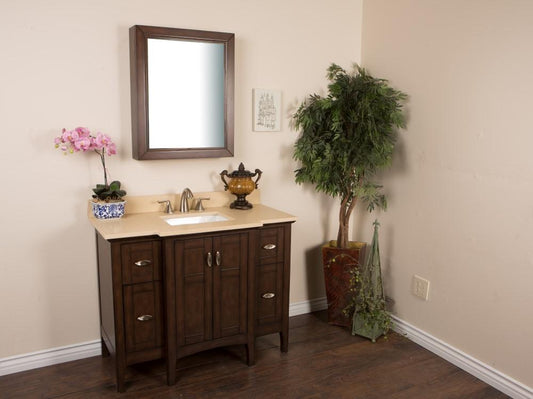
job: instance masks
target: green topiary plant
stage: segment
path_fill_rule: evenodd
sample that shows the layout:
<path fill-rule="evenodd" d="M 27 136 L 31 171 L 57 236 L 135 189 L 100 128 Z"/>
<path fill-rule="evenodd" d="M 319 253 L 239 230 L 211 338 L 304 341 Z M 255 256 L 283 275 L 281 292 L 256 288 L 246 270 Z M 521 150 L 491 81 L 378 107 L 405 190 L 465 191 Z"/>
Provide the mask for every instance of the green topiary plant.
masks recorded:
<path fill-rule="evenodd" d="M 302 132 L 295 144 L 293 157 L 302 164 L 296 171 L 295 179 L 298 184 L 308 182 L 315 185 L 316 190 L 341 199 L 337 248 L 347 248 L 350 217 L 358 199 L 367 204 L 367 210 L 372 211 L 375 207 L 386 208 L 386 197 L 380 192 L 381 187 L 372 180 L 376 172 L 390 165 L 396 138 L 396 128 L 406 127 L 401 105 L 407 96 L 402 92 L 391 88 L 386 80 L 374 78 L 363 68 L 355 64 L 353 72 L 349 73 L 336 64 L 331 64 L 326 75 L 329 80 L 328 95 L 324 97 L 316 94 L 311 95 L 302 103 L 293 117 L 294 127 Z"/>
<path fill-rule="evenodd" d="M 370 339 L 374 342 L 382 334 L 386 339 L 388 331 L 393 327 L 392 319 L 386 308 L 386 299 L 383 290 L 380 256 L 378 238 L 378 230 L 379 224 L 377 220 L 374 223 L 374 233 L 370 249 L 363 267 L 355 268 L 350 271 L 351 276 L 350 285 L 351 298 L 350 302 L 344 311 L 347 316 L 352 318 L 352 334 L 366 337 Z"/>

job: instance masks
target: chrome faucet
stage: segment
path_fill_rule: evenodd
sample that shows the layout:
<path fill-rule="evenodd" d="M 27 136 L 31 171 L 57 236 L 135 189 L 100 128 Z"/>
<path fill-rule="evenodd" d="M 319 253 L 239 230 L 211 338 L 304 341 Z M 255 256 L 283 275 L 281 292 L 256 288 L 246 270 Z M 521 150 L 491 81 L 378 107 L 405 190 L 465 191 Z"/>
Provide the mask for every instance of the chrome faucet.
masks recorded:
<path fill-rule="evenodd" d="M 193 194 L 191 190 L 189 188 L 185 188 L 182 193 L 181 195 L 180 204 L 180 212 L 185 213 L 189 212 L 189 208 L 188 199 L 189 199 L 193 198 Z"/>
<path fill-rule="evenodd" d="M 161 204 L 165 204 L 165 212 L 168 214 L 172 214 L 173 212 L 173 208 L 170 200 L 163 200 L 159 201 L 156 201 Z"/>
<path fill-rule="evenodd" d="M 195 210 L 201 212 L 205 211 L 205 209 L 202 203 L 202 200 L 210 200 L 210 197 L 195 197 L 197 198 L 193 198 L 193 210 Z"/>

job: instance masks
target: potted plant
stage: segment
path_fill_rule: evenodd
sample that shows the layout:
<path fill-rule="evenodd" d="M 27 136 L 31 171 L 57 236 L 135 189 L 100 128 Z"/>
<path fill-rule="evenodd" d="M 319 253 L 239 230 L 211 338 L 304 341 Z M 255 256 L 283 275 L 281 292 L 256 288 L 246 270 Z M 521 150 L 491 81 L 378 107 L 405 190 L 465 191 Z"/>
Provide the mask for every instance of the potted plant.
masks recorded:
<path fill-rule="evenodd" d="M 392 319 L 386 308 L 386 301 L 383 289 L 378 238 L 378 230 L 379 224 L 376 219 L 374 223 L 374 232 L 372 241 L 368 255 L 362 268 L 356 268 L 351 271 L 352 276 L 350 282 L 351 300 L 345 312 L 348 317 L 352 314 L 352 334 L 362 336 L 371 339 L 374 343 L 378 337 L 382 335 L 386 337 L 388 332 L 392 326 Z"/>
<path fill-rule="evenodd" d="M 126 191 L 122 190 L 120 181 L 112 181 L 109 185 L 108 183 L 105 159 L 106 154 L 110 156 L 116 154 L 116 146 L 109 136 L 98 132 L 94 137 L 87 128 L 82 127 L 78 127 L 72 130 L 63 129 L 62 134 L 54 139 L 55 147 L 63 151 L 65 155 L 69 153 L 93 151 L 99 155 L 102 164 L 104 176 L 104 184 L 97 184 L 93 191 L 93 196 L 92 207 L 93 213 L 96 218 L 105 219 L 118 218 L 123 216 L 124 212 L 125 202 L 122 198 L 126 195 Z"/>
<path fill-rule="evenodd" d="M 343 311 L 349 301 L 350 270 L 358 266 L 365 244 L 348 240 L 350 218 L 358 200 L 365 203 L 369 212 L 377 207 L 386 209 L 386 198 L 381 192 L 381 186 L 373 180 L 377 172 L 390 165 L 398 128 L 406 126 L 402 108 L 406 95 L 400 91 L 391 88 L 386 80 L 372 77 L 365 69 L 355 64 L 352 72 L 348 72 L 336 64 L 331 64 L 327 71 L 328 93 L 325 97 L 317 94 L 310 95 L 299 107 L 293 117 L 294 128 L 302 132 L 295 144 L 293 158 L 301 164 L 295 173 L 296 183 L 313 183 L 316 189 L 340 200 L 338 236 L 336 241 L 331 241 L 323 247 L 323 259 L 328 301 L 328 318 L 330 323 L 348 326 L 351 322 Z"/>

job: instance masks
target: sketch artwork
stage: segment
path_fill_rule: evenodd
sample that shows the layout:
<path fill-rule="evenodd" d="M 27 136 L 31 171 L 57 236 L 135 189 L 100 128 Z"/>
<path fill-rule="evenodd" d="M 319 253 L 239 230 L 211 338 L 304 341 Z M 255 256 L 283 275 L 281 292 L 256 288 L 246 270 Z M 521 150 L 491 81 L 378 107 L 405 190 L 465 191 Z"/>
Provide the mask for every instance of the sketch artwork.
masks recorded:
<path fill-rule="evenodd" d="M 281 92 L 271 90 L 255 89 L 253 90 L 254 104 L 254 131 L 280 131 L 281 105 Z"/>

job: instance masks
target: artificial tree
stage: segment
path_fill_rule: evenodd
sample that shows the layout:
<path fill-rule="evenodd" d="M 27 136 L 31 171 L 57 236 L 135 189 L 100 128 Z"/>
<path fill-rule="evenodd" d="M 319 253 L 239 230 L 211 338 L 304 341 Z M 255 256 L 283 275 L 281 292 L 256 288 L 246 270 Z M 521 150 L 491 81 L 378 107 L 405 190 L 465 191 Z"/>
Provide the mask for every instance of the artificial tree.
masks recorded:
<path fill-rule="evenodd" d="M 302 166 L 296 170 L 296 183 L 313 183 L 317 190 L 334 197 L 340 197 L 339 224 L 337 239 L 337 247 L 347 248 L 350 217 L 358 200 L 366 203 L 368 211 L 372 211 L 375 207 L 386 208 L 386 198 L 380 191 L 381 187 L 372 180 L 376 172 L 390 165 L 396 138 L 396 129 L 405 126 L 402 104 L 407 95 L 398 90 L 391 88 L 386 80 L 372 77 L 365 69 L 355 64 L 353 72 L 349 73 L 334 63 L 328 69 L 327 77 L 330 81 L 327 96 L 311 95 L 302 103 L 293 117 L 294 127 L 302 132 L 294 146 L 294 157 Z"/>
<path fill-rule="evenodd" d="M 373 180 L 377 172 L 390 165 L 397 135 L 397 129 L 405 127 L 405 120 L 402 108 L 406 95 L 400 91 L 390 87 L 387 80 L 375 78 L 359 65 L 355 64 L 352 72 L 348 72 L 336 64 L 331 64 L 327 71 L 328 85 L 328 92 L 326 96 L 315 94 L 309 96 L 299 107 L 293 117 L 293 127 L 301 133 L 295 144 L 293 158 L 301 164 L 295 173 L 296 183 L 312 183 L 318 192 L 323 192 L 335 198 L 340 198 L 339 227 L 336 242 L 331 240 L 331 245 L 339 249 L 349 248 L 349 230 L 350 218 L 358 201 L 365 203 L 368 210 L 372 212 L 376 207 L 385 209 L 387 202 L 380 185 Z M 347 291 L 332 293 L 346 298 L 339 302 L 336 314 L 341 314 L 346 304 L 349 287 L 349 274 L 343 272 L 345 282 L 336 285 L 335 290 Z M 325 268 L 343 256 L 333 255 L 323 255 Z M 343 258 L 353 267 L 357 267 L 359 254 Z M 328 294 L 328 308 L 330 305 L 329 289 Z"/>

